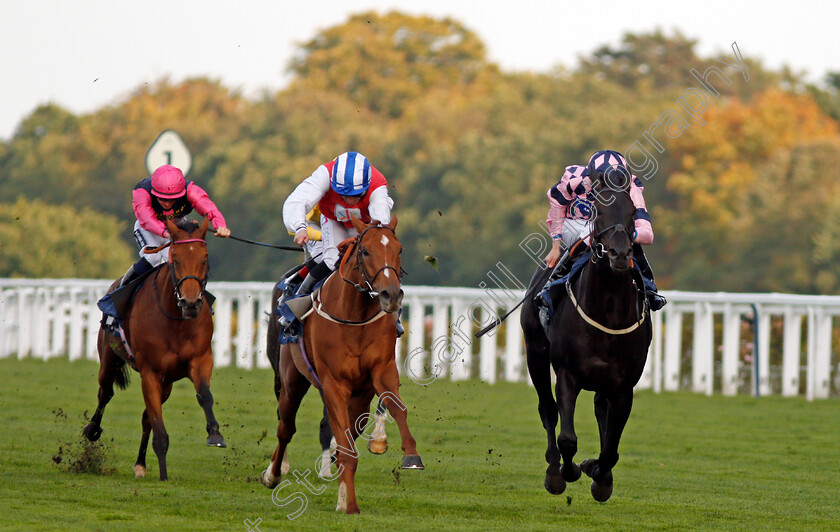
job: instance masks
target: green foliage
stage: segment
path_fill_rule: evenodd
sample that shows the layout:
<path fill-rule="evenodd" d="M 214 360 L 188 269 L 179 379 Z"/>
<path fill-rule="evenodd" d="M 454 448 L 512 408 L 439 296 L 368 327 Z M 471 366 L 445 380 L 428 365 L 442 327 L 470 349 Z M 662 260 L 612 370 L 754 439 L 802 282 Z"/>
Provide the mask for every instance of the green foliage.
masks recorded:
<path fill-rule="evenodd" d="M 78 209 L 65 205 L 51 205 L 39 200 L 27 200 L 21 197 L 14 204 L 0 204 L 0 277 L 39 278 L 114 278 L 123 274 L 132 261 L 131 248 L 120 239 L 128 224 L 109 215 L 101 215 L 88 208 Z"/>
<path fill-rule="evenodd" d="M 291 243 L 282 221 L 282 204 L 289 193 L 321 164 L 348 150 L 362 151 L 386 177 L 395 203 L 409 284 L 477 286 L 500 261 L 525 283 L 536 264 L 518 245 L 530 235 L 539 234 L 548 208 L 546 191 L 557 182 L 566 165 L 583 163 L 597 149 L 627 150 L 668 109 L 681 109 L 675 100 L 688 88 L 700 85 L 690 71 L 721 65 L 717 58 L 735 59 L 729 47 L 705 58 L 696 53 L 696 41 L 677 32 L 627 33 L 619 43 L 604 44 L 573 67 L 546 73 L 505 73 L 487 59 L 484 45 L 476 35 L 458 21 L 394 13 L 353 15 L 344 23 L 322 30 L 303 44 L 290 69 L 294 76 L 289 87 L 251 102 L 213 80 L 198 78 L 175 84 L 166 79 L 138 89 L 122 101 L 88 115 L 76 116 L 54 105 L 41 106 L 22 122 L 11 141 L 0 145 L 0 198 L 25 198 L 89 209 L 132 224 L 130 190 L 146 173 L 143 163 L 146 149 L 163 129 L 177 129 L 194 155 L 190 178 L 207 190 L 224 215 L 234 235 L 269 243 Z M 819 171 L 794 161 L 837 136 L 837 75 L 829 73 L 822 88 L 803 85 L 801 76 L 787 69 L 768 71 L 755 59 L 744 57 L 750 76 L 748 83 L 735 72 L 730 86 L 718 83 L 722 96 L 709 99 L 702 127 L 693 122 L 677 139 L 658 138 L 666 145 L 656 178 L 645 183 L 645 195 L 658 239 L 648 252 L 662 288 L 718 290 L 840 291 L 834 272 L 833 205 L 822 198 L 809 204 L 810 217 L 776 215 L 786 172 L 792 171 L 809 183 L 819 181 Z M 217 241 L 212 254 L 214 280 L 275 280 L 301 256 L 229 241 Z M 777 254 L 781 235 L 796 242 L 784 259 Z M 130 231 L 123 230 L 121 238 L 132 250 Z M 437 269 L 423 258 L 436 257 Z"/>

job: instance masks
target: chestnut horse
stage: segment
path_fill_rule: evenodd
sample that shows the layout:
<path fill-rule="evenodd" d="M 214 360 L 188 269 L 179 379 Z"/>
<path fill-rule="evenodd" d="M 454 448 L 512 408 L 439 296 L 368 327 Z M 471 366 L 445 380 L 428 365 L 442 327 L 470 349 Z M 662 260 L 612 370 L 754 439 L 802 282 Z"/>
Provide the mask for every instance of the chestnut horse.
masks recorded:
<path fill-rule="evenodd" d="M 344 511 L 349 514 L 359 513 L 354 484 L 358 458 L 355 441 L 372 423 L 369 411 L 372 398 L 377 394 L 398 425 L 404 454 L 401 468 L 422 470 L 423 466 L 407 423 L 407 409 L 399 397 L 399 377 L 395 358 L 396 330 L 394 314 L 400 310 L 403 293 L 401 286 L 401 245 L 395 235 L 397 220 L 395 216 L 389 225 L 374 223 L 367 225 L 355 218 L 351 219 L 358 234 L 347 246 L 339 266 L 312 298 L 316 309 L 304 319 L 303 347 L 317 375 L 309 378 L 294 364 L 292 343 L 281 346 L 279 362 L 278 445 L 268 467 L 260 476 L 265 487 L 273 488 L 281 483 L 281 462 L 287 446 L 296 430 L 295 417 L 302 400 L 312 383 L 321 385 L 333 434 L 336 440 L 337 473 L 335 477 L 340 479 L 336 511 Z"/>
<path fill-rule="evenodd" d="M 100 359 L 98 405 L 95 414 L 82 432 L 89 441 L 97 441 L 103 432 L 100 425 L 105 407 L 114 394 L 113 385 L 115 381 L 123 389 L 127 383 L 126 358 L 133 361 L 131 365 L 140 375 L 145 407 L 142 417 L 142 434 L 139 452 L 134 469 L 136 478 L 144 477 L 146 472 L 146 454 L 150 433 L 154 431 L 152 445 L 158 460 L 161 480 L 167 480 L 166 455 L 170 441 L 162 420 L 162 405 L 170 395 L 174 382 L 188 376 L 196 388 L 198 402 L 205 412 L 208 436 L 207 446 L 226 447 L 212 410 L 213 400 L 209 386 L 214 361 L 211 346 L 213 327 L 210 304 L 204 304 L 206 284 L 209 272 L 207 247 L 204 239 L 210 222 L 206 217 L 200 227 L 196 222 L 183 220 L 177 225 L 167 220 L 167 226 L 171 236 L 169 261 L 151 274 L 137 291 L 123 322 L 126 339 L 133 357 L 126 354 L 121 340 L 99 327 L 98 348 Z M 118 285 L 118 281 L 111 285 L 111 291 Z"/>
<path fill-rule="evenodd" d="M 548 445 L 545 457 L 548 464 L 544 484 L 549 493 L 561 494 L 568 482 L 576 481 L 583 472 L 592 478 L 591 493 L 596 500 L 603 502 L 610 497 L 613 487 L 612 469 L 617 464 L 619 442 L 632 407 L 633 389 L 642 374 L 652 336 L 650 316 L 642 278 L 632 266 L 632 241 L 635 207 L 629 195 L 630 179 L 624 179 L 622 183 L 593 183 L 592 188 L 596 213 L 592 235 L 592 254 L 578 277 L 562 286 L 553 286 L 550 291 L 556 310 L 547 331 L 541 325 L 533 297 L 526 298 L 521 317 L 529 373 L 539 398 L 538 411 L 547 435 Z M 600 453 L 597 459 L 587 459 L 576 466 L 577 438 L 574 427 L 574 414 L 577 397 L 582 388 L 594 391 L 595 414 L 600 436 Z M 544 286 L 551 270 L 539 268 L 531 281 L 531 288 Z M 552 394 L 550 368 L 554 370 L 556 377 L 556 401 Z M 561 433 L 554 441 L 559 409 Z"/>

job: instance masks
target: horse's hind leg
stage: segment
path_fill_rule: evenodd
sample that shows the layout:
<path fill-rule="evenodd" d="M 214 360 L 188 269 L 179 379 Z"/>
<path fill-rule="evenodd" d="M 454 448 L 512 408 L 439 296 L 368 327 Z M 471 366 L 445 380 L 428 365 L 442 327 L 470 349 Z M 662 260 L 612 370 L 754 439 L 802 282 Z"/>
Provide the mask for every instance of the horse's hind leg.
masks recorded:
<path fill-rule="evenodd" d="M 561 431 L 557 441 L 558 446 L 562 459 L 561 475 L 566 482 L 573 482 L 579 479 L 581 474 L 579 467 L 574 462 L 574 457 L 577 452 L 577 438 L 574 426 L 574 417 L 576 401 L 581 389 L 576 380 L 568 371 L 560 370 L 557 375 L 556 391 L 561 427 Z"/>
<path fill-rule="evenodd" d="M 96 410 L 91 420 L 83 429 L 84 436 L 91 442 L 97 441 L 102 433 L 101 422 L 105 407 L 114 395 L 113 385 L 115 381 L 122 388 L 126 387 L 128 378 L 126 373 L 125 362 L 117 356 L 106 342 L 104 332 L 100 330 L 98 341 L 100 356 L 98 403 Z"/>
<path fill-rule="evenodd" d="M 319 427 L 319 440 L 322 448 L 321 465 L 318 472 L 318 477 L 325 478 L 331 477 L 331 471 L 330 467 L 332 461 L 331 452 L 335 445 L 335 440 L 330 426 L 328 414 L 324 397 L 323 390 L 319 390 L 323 406 L 323 412 Z"/>
<path fill-rule="evenodd" d="M 135 478 L 143 478 L 146 474 L 146 458 L 148 443 L 152 427 L 149 418 L 148 411 L 144 409 L 141 420 L 142 432 L 140 446 L 137 459 L 134 468 Z M 167 386 L 163 387 L 161 399 L 162 404 L 168 399 L 172 389 L 172 383 L 169 383 Z"/>
<path fill-rule="evenodd" d="M 591 487 L 591 493 L 596 500 L 603 502 L 609 499 L 612 493 L 613 485 L 613 479 L 612 470 L 618 460 L 618 445 L 632 407 L 633 395 L 632 389 L 625 391 L 619 391 L 608 397 L 602 393 L 595 393 L 595 412 L 601 438 L 601 451 L 598 460 L 588 459 L 580 464 L 581 470 L 593 479 Z"/>
<path fill-rule="evenodd" d="M 212 372 L 213 364 L 213 357 L 211 352 L 209 352 L 192 360 L 190 364 L 190 377 L 196 390 L 196 397 L 199 404 L 204 411 L 206 419 L 206 430 L 208 434 L 207 442 L 207 446 L 218 447 L 226 447 L 225 441 L 220 432 L 218 423 L 213 412 L 213 397 L 210 391 L 210 387 L 209 383 Z"/>
<path fill-rule="evenodd" d="M 385 421 L 387 420 L 387 416 L 385 408 L 381 399 L 379 399 L 375 414 L 375 426 L 367 445 L 369 451 L 374 454 L 384 454 L 388 448 L 387 435 L 385 429 Z"/>
<path fill-rule="evenodd" d="M 261 473 L 260 478 L 262 484 L 269 488 L 274 488 L 280 483 L 282 475 L 281 466 L 289 442 L 296 431 L 295 417 L 302 401 L 311 383 L 297 371 L 290 357 L 281 357 L 280 370 L 286 372 L 285 379 L 278 402 L 278 408 L 279 418 L 277 431 L 278 445 L 274 452 L 270 463 L 267 469 Z"/>

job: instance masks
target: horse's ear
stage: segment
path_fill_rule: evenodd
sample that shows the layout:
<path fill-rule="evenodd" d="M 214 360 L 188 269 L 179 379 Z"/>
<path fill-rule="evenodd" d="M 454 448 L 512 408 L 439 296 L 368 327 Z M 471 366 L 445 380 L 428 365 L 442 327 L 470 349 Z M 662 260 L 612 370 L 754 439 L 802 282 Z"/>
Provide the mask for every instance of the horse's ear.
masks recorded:
<path fill-rule="evenodd" d="M 357 231 L 358 233 L 362 233 L 365 229 L 367 226 L 364 222 L 357 218 L 351 215 L 350 220 L 354 227 Z"/>
<path fill-rule="evenodd" d="M 196 236 L 198 238 L 204 239 L 206 235 L 206 233 L 209 227 L 209 217 L 205 216 Z"/>
<path fill-rule="evenodd" d="M 174 241 L 180 238 L 177 236 L 183 231 L 175 225 L 172 220 L 167 218 L 166 221 L 166 225 L 170 235 L 170 238 Z"/>
<path fill-rule="evenodd" d="M 390 228 L 395 231 L 397 224 L 398 220 L 396 215 L 392 215 L 390 223 L 386 224 Z"/>

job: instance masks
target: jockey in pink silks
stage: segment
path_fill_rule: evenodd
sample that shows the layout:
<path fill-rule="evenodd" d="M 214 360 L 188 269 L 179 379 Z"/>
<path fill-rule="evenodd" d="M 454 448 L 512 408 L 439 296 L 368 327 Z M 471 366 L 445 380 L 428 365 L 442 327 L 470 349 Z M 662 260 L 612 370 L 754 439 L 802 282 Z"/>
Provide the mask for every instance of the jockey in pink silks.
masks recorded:
<path fill-rule="evenodd" d="M 573 246 L 578 240 L 582 240 L 588 247 L 590 234 L 592 230 L 592 179 L 602 179 L 607 172 L 618 171 L 631 176 L 630 196 L 636 208 L 634 216 L 633 258 L 637 263 L 646 285 L 650 307 L 654 311 L 662 308 L 667 301 L 658 293 L 651 268 L 645 256 L 642 246 L 651 244 L 654 239 L 650 216 L 647 210 L 643 194 L 643 183 L 639 178 L 629 172 L 625 157 L 617 151 L 605 150 L 594 153 L 586 166 L 572 165 L 567 167 L 559 182 L 549 190 L 547 194 L 550 204 L 547 219 L 547 223 L 553 243 L 552 248 L 545 258 L 546 265 L 550 268 L 556 268 L 551 280 L 562 276 L 570 270 L 573 260 L 571 253 L 563 255 L 563 249 Z M 558 264 L 563 257 L 563 262 Z"/>
<path fill-rule="evenodd" d="M 164 220 L 176 220 L 185 216 L 195 210 L 200 216 L 208 216 L 217 236 L 227 238 L 230 232 L 220 211 L 204 190 L 191 181 L 187 182 L 181 170 L 172 165 L 163 165 L 156 169 L 151 176 L 140 181 L 132 191 L 132 206 L 137 220 L 134 225 L 134 236 L 140 248 L 140 258 L 125 274 L 120 284 L 121 287 L 164 262 L 168 261 L 169 251 L 168 247 L 154 254 L 145 254 L 143 250 L 147 247 L 155 248 L 167 244 L 170 236 Z"/>

